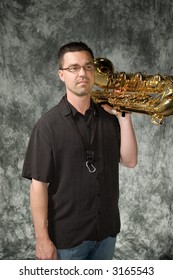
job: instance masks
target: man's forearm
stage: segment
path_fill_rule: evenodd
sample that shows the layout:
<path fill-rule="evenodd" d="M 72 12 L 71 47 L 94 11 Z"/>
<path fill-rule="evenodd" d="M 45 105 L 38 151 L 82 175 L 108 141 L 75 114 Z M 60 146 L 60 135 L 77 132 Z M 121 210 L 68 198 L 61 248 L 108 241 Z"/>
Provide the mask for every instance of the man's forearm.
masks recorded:
<path fill-rule="evenodd" d="M 111 114 L 116 115 L 119 121 L 120 127 L 120 133 L 121 133 L 120 137 L 121 141 L 120 148 L 120 161 L 124 166 L 132 168 L 136 166 L 137 163 L 138 151 L 137 143 L 136 138 L 133 127 L 131 119 L 131 115 L 127 113 L 124 117 L 123 117 L 121 112 L 118 112 L 113 108 L 106 104 L 105 104 L 101 106 L 105 109 L 104 110 Z"/>
<path fill-rule="evenodd" d="M 48 194 L 47 191 L 48 185 L 45 183 L 40 182 L 35 180 L 32 180 L 32 183 L 30 189 L 30 203 L 33 220 L 35 231 L 36 238 L 43 239 L 48 238 L 47 221 L 48 198 Z"/>
<path fill-rule="evenodd" d="M 124 117 L 120 116 L 118 117 L 121 129 L 121 145 L 120 149 L 121 163 L 126 166 L 131 168 L 135 167 L 137 163 L 138 151 L 137 142 L 133 127 L 130 114 L 126 114 L 126 116 Z"/>
<path fill-rule="evenodd" d="M 35 231 L 36 239 L 36 258 L 42 260 L 46 260 L 44 259 L 50 260 L 57 259 L 57 252 L 56 248 L 52 242 L 49 237 L 47 225 L 48 225 L 47 219 L 48 203 L 48 194 L 47 187 L 48 189 L 48 184 L 37 181 L 33 179 L 32 182 L 30 189 L 30 201 L 31 209 Z"/>

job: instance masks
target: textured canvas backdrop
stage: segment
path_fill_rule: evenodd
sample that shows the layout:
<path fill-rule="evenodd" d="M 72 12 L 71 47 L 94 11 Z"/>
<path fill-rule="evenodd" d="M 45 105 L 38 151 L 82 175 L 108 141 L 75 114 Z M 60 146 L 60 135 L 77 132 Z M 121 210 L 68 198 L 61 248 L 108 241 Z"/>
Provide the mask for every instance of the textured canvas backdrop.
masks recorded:
<path fill-rule="evenodd" d="M 70 0 L 15 0 L 0 0 L 0 259 L 33 259 L 35 242 L 29 206 L 29 182 L 21 178 L 21 170 L 28 141 L 33 125 L 43 114 L 57 103 L 64 93 L 64 88 L 57 76 L 57 50 L 63 44 L 73 40 L 81 40 L 87 43 L 93 50 L 96 57 L 101 56 L 109 58 L 114 63 L 116 71 L 159 73 L 173 75 L 173 0 L 94 0 L 90 1 Z M 173 258 L 173 227 L 172 223 L 173 179 L 173 116 L 166 118 L 161 127 L 151 124 L 149 115 L 132 114 L 139 147 L 139 162 L 137 167 L 132 170 L 122 167 L 120 169 L 120 204 L 122 228 L 117 241 L 117 247 L 115 253 L 115 259 L 154 259 Z"/>

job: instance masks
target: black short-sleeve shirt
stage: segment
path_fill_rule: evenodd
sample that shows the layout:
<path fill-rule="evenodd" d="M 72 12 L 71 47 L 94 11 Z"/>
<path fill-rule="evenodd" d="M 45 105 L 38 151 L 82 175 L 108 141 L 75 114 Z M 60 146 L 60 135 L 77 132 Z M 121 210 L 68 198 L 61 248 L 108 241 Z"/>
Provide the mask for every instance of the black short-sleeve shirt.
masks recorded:
<path fill-rule="evenodd" d="M 107 113 L 98 105 L 94 104 L 94 134 L 90 148 L 94 153 L 94 164 L 96 168 L 96 172 L 90 173 L 86 166 L 86 149 L 88 148 L 82 139 L 82 134 L 76 122 L 73 110 L 68 106 L 66 96 L 64 96 L 57 106 L 53 108 L 38 121 L 33 129 L 26 153 L 23 167 L 22 176 L 29 179 L 35 179 L 39 181 L 49 183 L 48 192 L 48 229 L 50 237 L 57 248 L 70 248 L 75 246 L 86 240 L 101 240 L 109 236 L 116 236 L 120 230 L 120 221 L 118 205 L 119 191 L 119 173 L 120 143 L 120 130 L 118 121 L 116 117 Z"/>

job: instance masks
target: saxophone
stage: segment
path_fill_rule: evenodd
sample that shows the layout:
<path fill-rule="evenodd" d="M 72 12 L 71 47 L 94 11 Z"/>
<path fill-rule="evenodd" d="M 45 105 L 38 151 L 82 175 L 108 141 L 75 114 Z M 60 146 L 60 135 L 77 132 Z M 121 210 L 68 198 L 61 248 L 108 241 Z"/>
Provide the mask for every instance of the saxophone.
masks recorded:
<path fill-rule="evenodd" d="M 154 75 L 150 75 L 139 73 L 134 74 L 122 72 L 114 72 L 114 67 L 111 61 L 105 58 L 97 58 L 94 60 L 95 70 L 95 85 L 94 89 L 91 93 L 91 97 L 95 103 L 107 103 L 115 109 L 120 112 L 125 112 L 129 113 L 132 112 L 150 115 L 151 117 L 151 122 L 154 124 L 162 124 L 164 118 L 168 116 L 173 115 L 173 76 L 166 76 L 158 74 Z"/>

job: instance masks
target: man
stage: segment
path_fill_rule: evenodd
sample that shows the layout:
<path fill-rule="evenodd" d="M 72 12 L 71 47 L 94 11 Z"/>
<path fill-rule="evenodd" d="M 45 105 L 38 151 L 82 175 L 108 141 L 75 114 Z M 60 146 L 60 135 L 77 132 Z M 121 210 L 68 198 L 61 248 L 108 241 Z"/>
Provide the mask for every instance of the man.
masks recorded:
<path fill-rule="evenodd" d="M 66 93 L 60 102 L 37 122 L 32 132 L 27 151 L 23 168 L 23 177 L 33 180 L 30 189 L 30 200 L 36 239 L 36 259 L 89 259 L 96 260 L 113 259 L 116 237 L 120 230 L 120 222 L 118 206 L 119 188 L 118 169 L 119 163 L 132 168 L 137 164 L 137 145 L 130 114 L 123 116 L 107 105 L 96 105 L 89 97 L 94 84 L 94 57 L 90 48 L 82 42 L 72 42 L 61 47 L 58 54 L 59 64 L 59 77 L 65 83 Z"/>

